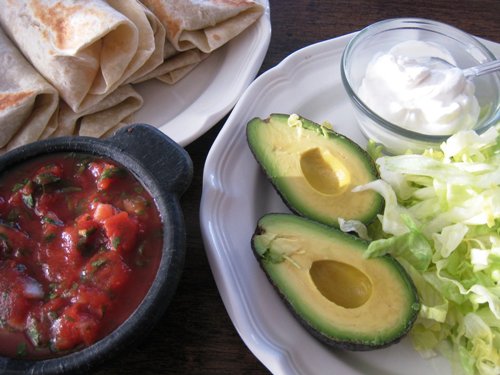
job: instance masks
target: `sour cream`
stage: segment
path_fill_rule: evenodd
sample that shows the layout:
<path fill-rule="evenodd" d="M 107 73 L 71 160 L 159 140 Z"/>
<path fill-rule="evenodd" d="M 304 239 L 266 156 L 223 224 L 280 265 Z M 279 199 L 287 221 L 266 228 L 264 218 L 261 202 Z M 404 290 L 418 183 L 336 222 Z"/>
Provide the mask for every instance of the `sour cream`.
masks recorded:
<path fill-rule="evenodd" d="M 450 53 L 438 45 L 422 41 L 412 40 L 395 45 L 389 52 L 375 56 L 369 64 L 359 90 L 358 94 L 362 101 L 376 113 L 386 120 L 407 129 L 420 133 L 434 135 L 448 135 L 464 129 L 471 129 L 478 120 L 480 109 L 475 93 L 474 83 L 465 78 L 460 69 L 450 67 L 429 62 L 422 62 L 420 57 L 439 57 L 451 63 L 456 64 Z"/>

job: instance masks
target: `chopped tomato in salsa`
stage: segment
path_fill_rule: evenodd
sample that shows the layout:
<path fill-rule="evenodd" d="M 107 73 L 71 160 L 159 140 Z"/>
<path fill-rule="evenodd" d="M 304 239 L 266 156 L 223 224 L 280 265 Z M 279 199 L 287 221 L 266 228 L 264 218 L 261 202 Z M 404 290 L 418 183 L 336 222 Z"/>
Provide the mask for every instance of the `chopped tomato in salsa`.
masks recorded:
<path fill-rule="evenodd" d="M 154 201 L 141 184 L 130 172 L 113 161 L 86 154 L 70 153 L 45 156 L 25 163 L 0 175 L 0 355 L 11 356 L 22 355 L 28 358 L 50 357 L 89 345 L 106 336 L 127 318 L 142 300 L 153 280 L 161 258 L 162 238 L 162 222 Z"/>

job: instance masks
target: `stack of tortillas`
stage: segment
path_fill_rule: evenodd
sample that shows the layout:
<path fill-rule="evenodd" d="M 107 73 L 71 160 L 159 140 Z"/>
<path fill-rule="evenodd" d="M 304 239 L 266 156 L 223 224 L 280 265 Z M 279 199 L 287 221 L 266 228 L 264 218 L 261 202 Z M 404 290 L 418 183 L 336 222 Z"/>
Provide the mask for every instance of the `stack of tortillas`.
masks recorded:
<path fill-rule="evenodd" d="M 0 154 L 20 145 L 49 137 L 67 135 L 105 136 L 131 121 L 131 117 L 143 104 L 142 98 L 133 88 L 133 84 L 150 79 L 158 79 L 168 84 L 174 84 L 185 76 L 213 51 L 222 46 L 253 24 L 264 12 L 262 5 L 252 0 L 8 0 L 1 5 L 0 17 Z"/>

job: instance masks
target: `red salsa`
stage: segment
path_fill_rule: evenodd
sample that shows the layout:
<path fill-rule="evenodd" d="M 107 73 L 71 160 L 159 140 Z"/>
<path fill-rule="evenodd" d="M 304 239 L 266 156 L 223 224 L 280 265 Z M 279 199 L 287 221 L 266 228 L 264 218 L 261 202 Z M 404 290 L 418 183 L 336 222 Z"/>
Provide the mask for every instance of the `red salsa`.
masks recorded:
<path fill-rule="evenodd" d="M 56 356 L 91 344 L 104 337 L 121 324 L 139 304 L 147 292 L 154 278 L 161 258 L 162 238 L 162 222 L 155 203 L 143 186 L 127 169 L 108 159 L 80 153 L 66 153 L 41 157 L 24 163 L 0 176 L 0 355 L 36 359 Z"/>

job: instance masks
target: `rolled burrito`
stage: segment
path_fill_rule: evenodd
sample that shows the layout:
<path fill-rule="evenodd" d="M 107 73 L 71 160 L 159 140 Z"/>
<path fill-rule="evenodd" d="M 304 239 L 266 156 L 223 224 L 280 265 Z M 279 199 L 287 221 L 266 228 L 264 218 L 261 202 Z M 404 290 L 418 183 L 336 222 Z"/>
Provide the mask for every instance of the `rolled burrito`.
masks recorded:
<path fill-rule="evenodd" d="M 44 132 L 49 135 L 53 133 L 57 124 L 58 91 L 44 79 L 23 56 L 0 28 L 0 154 L 20 145 L 38 140 Z"/>
<path fill-rule="evenodd" d="M 133 21 L 138 26 L 141 31 L 139 34 L 139 44 L 144 52 L 146 59 L 139 68 L 131 76 L 127 78 L 126 83 L 136 82 L 146 76 L 152 71 L 162 64 L 164 60 L 166 40 L 166 33 L 165 29 L 157 17 L 146 7 L 138 0 L 107 0 L 109 4 Z"/>
<path fill-rule="evenodd" d="M 210 55 L 206 54 L 197 49 L 193 49 L 179 52 L 174 49 L 172 53 L 173 46 L 167 40 L 165 46 L 165 55 L 163 63 L 152 71 L 136 80 L 132 83 L 139 83 L 154 78 L 171 85 L 176 83 L 191 72 L 199 63 Z"/>
<path fill-rule="evenodd" d="M 166 30 L 167 38 L 177 51 L 184 51 L 196 48 L 205 53 L 209 53 L 220 47 L 238 35 L 260 18 L 264 11 L 263 6 L 256 1 L 248 0 L 141 0 L 161 21 Z"/>
<path fill-rule="evenodd" d="M 61 97 L 75 113 L 82 112 L 94 106 L 142 67 L 154 51 L 151 45 L 141 45 L 141 41 L 148 38 L 141 37 L 141 33 L 149 33 L 151 39 L 150 24 L 147 17 L 138 16 L 136 4 L 136 0 L 111 1 L 95 0 L 78 1 L 72 0 L 10 0 L 3 3 L 0 13 L 0 23 L 3 28 L 39 72 L 58 90 Z"/>
<path fill-rule="evenodd" d="M 58 126 L 53 136 L 66 136 L 77 135 L 95 137 L 99 138 L 109 134 L 112 130 L 128 124 L 133 120 L 133 116 L 137 110 L 141 108 L 143 104 L 143 98 L 128 84 L 119 87 L 109 95 L 94 106 L 89 108 L 84 111 L 76 113 L 65 103 L 61 101 L 58 118 Z"/>

